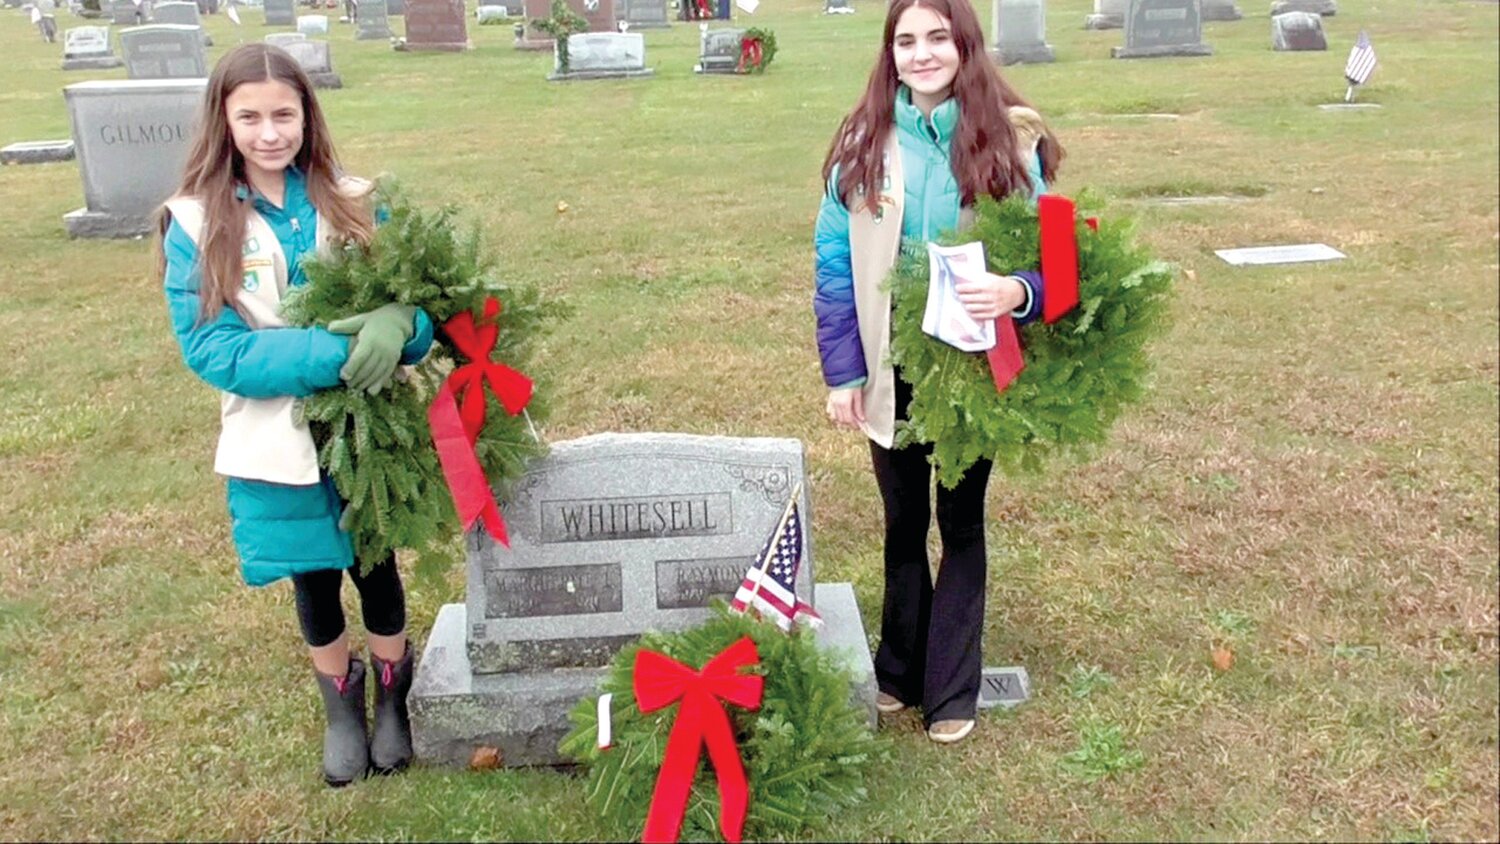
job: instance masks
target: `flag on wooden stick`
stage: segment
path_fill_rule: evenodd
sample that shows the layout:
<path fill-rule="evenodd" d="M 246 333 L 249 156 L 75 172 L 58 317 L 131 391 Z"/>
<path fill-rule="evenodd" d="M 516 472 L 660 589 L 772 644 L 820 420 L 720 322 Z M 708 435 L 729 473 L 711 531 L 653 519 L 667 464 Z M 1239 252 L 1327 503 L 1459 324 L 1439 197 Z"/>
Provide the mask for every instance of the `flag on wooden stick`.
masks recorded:
<path fill-rule="evenodd" d="M 1346 95 L 1346 102 L 1352 101 L 1354 90 L 1357 86 L 1364 84 L 1370 77 L 1377 63 L 1375 51 L 1365 31 L 1361 30 L 1356 42 L 1349 55 L 1344 73 L 1349 85 Z"/>
<path fill-rule="evenodd" d="M 801 488 L 800 483 L 794 490 L 778 524 L 752 564 L 731 603 L 731 609 L 742 614 L 752 606 L 774 621 L 783 631 L 789 631 L 795 622 L 803 621 L 815 627 L 823 622 L 812 606 L 800 600 L 795 592 L 795 579 L 802 560 L 804 546 L 798 504 Z"/>

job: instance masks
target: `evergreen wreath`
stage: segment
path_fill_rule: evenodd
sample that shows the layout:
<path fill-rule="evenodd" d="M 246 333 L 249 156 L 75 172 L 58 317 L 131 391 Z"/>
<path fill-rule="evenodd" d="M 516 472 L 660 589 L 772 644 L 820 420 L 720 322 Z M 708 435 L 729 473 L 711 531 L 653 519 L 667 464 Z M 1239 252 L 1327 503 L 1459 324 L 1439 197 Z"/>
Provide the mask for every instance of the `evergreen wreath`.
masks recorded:
<path fill-rule="evenodd" d="M 427 408 L 449 372 L 460 363 L 439 326 L 463 310 L 481 316 L 486 298 L 495 296 L 502 306 L 494 358 L 524 372 L 547 324 L 567 313 L 566 305 L 544 301 L 535 285 L 514 285 L 496 279 L 494 260 L 485 253 L 477 224 L 461 233 L 453 223 L 457 212 L 451 205 L 431 212 L 419 209 L 394 182 L 381 180 L 372 199 L 389 218 L 375 230 L 369 248 L 337 241 L 332 255 L 303 262 L 307 284 L 288 292 L 282 313 L 292 325 L 320 325 L 395 302 L 424 309 L 436 325 L 430 354 L 415 366 L 401 370 L 386 390 L 374 395 L 345 388 L 323 390 L 304 400 L 301 411 L 311 428 L 320 463 L 347 504 L 339 524 L 351 534 L 357 557 L 365 571 L 398 548 L 416 549 L 418 574 L 435 575 L 456 561 L 454 542 L 461 527 L 429 431 Z M 546 452 L 533 427 L 547 418 L 546 382 L 539 382 L 526 415 L 510 416 L 495 396 L 486 389 L 487 418 L 474 449 L 490 484 L 501 488 L 519 478 L 529 460 Z"/>
<path fill-rule="evenodd" d="M 989 457 L 1002 472 L 1036 471 L 1055 453 L 1084 449 L 1102 442 L 1124 407 L 1142 397 L 1152 367 L 1144 346 L 1165 328 L 1174 270 L 1133 243 L 1128 220 L 1100 220 L 1097 233 L 1080 221 L 1076 225 L 1079 271 L 1079 305 L 1051 325 L 1038 320 L 1019 329 L 1025 367 L 1003 392 L 997 392 L 984 355 L 960 351 L 924 333 L 921 326 L 927 297 L 928 267 L 926 255 L 902 257 L 890 281 L 894 306 L 890 357 L 913 390 L 908 422 L 897 426 L 896 446 L 931 442 L 938 481 L 951 489 L 977 460 Z M 1040 266 L 1040 240 L 1037 210 L 1027 198 L 1014 195 L 1000 202 L 986 196 L 977 201 L 975 226 L 943 241 L 951 243 L 982 241 L 990 270 L 1001 273 Z M 1079 199 L 1079 209 L 1098 204 L 1087 194 Z"/>
<path fill-rule="evenodd" d="M 741 42 L 743 51 L 746 45 L 759 42 L 760 52 L 758 61 L 751 63 L 746 63 L 739 72 L 744 73 L 764 73 L 777 51 L 777 44 L 774 32 L 768 29 L 753 27 L 745 30 L 742 36 Z"/>
<path fill-rule="evenodd" d="M 582 699 L 568 715 L 574 727 L 559 745 L 563 754 L 587 767 L 586 800 L 604 820 L 610 836 L 622 841 L 640 838 L 671 729 L 681 703 L 647 714 L 641 713 L 634 698 L 632 676 L 637 653 L 643 649 L 654 650 L 697 669 L 746 634 L 754 640 L 761 663 L 748 671 L 765 676 L 761 707 L 756 712 L 727 706 L 748 781 L 749 802 L 743 839 L 752 840 L 795 833 L 829 820 L 836 809 L 858 804 L 866 798 L 865 777 L 870 762 L 888 759 L 889 743 L 868 730 L 865 714 L 850 701 L 848 673 L 817 645 L 812 631 L 800 629 L 788 635 L 768 621 L 732 612 L 720 601 L 714 601 L 712 618 L 699 627 L 677 632 L 649 632 L 619 652 L 601 686 L 600 693 L 612 693 L 612 746 L 598 749 L 596 699 Z M 711 840 L 719 837 L 716 776 L 705 753 L 698 770 L 682 826 L 683 840 Z"/>

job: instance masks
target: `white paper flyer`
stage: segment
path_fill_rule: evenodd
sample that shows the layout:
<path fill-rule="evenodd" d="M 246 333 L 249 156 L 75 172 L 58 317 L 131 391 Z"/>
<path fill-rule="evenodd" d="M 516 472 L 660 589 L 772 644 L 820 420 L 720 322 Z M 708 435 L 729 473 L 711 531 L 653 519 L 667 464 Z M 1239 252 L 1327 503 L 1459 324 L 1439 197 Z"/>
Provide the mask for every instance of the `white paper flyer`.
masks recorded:
<path fill-rule="evenodd" d="M 957 295 L 956 286 L 961 281 L 981 279 L 987 270 L 982 243 L 976 241 L 956 246 L 927 245 L 930 269 L 927 301 L 922 326 L 924 332 L 963 351 L 985 351 L 995 346 L 994 320 L 977 320 L 970 316 Z"/>

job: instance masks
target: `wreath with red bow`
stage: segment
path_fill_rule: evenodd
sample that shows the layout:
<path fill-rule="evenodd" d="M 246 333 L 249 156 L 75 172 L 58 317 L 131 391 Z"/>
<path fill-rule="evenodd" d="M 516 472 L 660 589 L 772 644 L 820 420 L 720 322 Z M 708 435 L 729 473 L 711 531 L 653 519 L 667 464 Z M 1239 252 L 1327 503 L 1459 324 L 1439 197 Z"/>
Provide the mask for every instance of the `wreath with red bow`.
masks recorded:
<path fill-rule="evenodd" d="M 386 218 L 366 248 L 350 243 L 338 244 L 331 255 L 303 263 L 307 284 L 290 292 L 282 308 L 289 324 L 315 326 L 394 302 L 422 308 L 435 323 L 433 349 L 421 363 L 401 369 L 389 388 L 373 395 L 340 387 L 319 392 L 304 401 L 302 412 L 311 429 L 321 464 L 347 504 L 340 523 L 351 535 L 358 558 L 367 569 L 400 548 L 416 549 L 418 574 L 437 575 L 458 559 L 455 538 L 478 521 L 502 542 L 505 533 L 492 492 L 520 478 L 530 460 L 546 451 L 538 433 L 547 413 L 546 392 L 526 377 L 537 343 L 550 323 L 568 312 L 562 303 L 545 301 L 536 286 L 501 282 L 476 225 L 460 232 L 454 207 L 421 210 L 393 182 L 381 181 L 372 200 Z"/>
<path fill-rule="evenodd" d="M 770 30 L 761 28 L 750 28 L 744 31 L 741 40 L 741 55 L 736 68 L 738 73 L 763 73 L 777 52 L 777 45 L 774 33 Z"/>

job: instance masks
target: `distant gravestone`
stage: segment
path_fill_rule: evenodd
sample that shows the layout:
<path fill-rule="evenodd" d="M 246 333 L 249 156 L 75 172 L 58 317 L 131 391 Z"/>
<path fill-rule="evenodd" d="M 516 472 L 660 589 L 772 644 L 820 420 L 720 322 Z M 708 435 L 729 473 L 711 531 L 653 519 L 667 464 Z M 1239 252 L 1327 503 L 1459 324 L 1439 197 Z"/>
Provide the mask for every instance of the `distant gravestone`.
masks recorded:
<path fill-rule="evenodd" d="M 296 27 L 298 32 L 308 36 L 319 35 L 326 35 L 329 30 L 329 18 L 325 15 L 302 15 L 296 17 Z"/>
<path fill-rule="evenodd" d="M 1125 28 L 1125 46 L 1111 49 L 1112 58 L 1147 58 L 1177 56 L 1207 56 L 1213 54 L 1213 49 L 1203 43 L 1199 0 L 1131 0 Z"/>
<path fill-rule="evenodd" d="M 282 32 L 267 34 L 264 38 L 264 43 L 285 49 L 286 45 L 290 43 L 306 41 L 308 37 L 304 34 L 299 32 Z"/>
<path fill-rule="evenodd" d="M 586 20 L 589 32 L 618 32 L 615 0 L 567 0 L 568 7 Z M 535 29 L 531 24 L 532 20 L 549 18 L 551 14 L 551 0 L 524 0 L 524 16 L 526 23 L 522 37 L 515 44 L 516 48 L 524 50 L 553 49 L 553 39 L 545 33 Z"/>
<path fill-rule="evenodd" d="M 405 41 L 398 45 L 402 49 L 412 51 L 463 51 L 469 47 L 466 25 L 466 14 L 463 0 L 407 0 L 405 12 Z"/>
<path fill-rule="evenodd" d="M 102 0 L 109 4 L 108 9 L 113 23 L 122 26 L 131 26 L 143 24 L 150 21 L 150 8 L 143 3 L 139 3 L 132 0 Z"/>
<path fill-rule="evenodd" d="M 476 22 L 481 25 L 496 21 L 507 20 L 511 17 L 510 10 L 502 5 L 480 4 L 476 9 Z"/>
<path fill-rule="evenodd" d="M 852 5 L 851 0 L 825 0 L 824 14 L 853 14 L 855 10 Z"/>
<path fill-rule="evenodd" d="M 1004 66 L 1019 63 L 1046 63 L 1055 61 L 1054 49 L 1045 41 L 1045 0 L 994 0 L 992 24 L 994 47 L 992 53 L 995 60 Z"/>
<path fill-rule="evenodd" d="M 792 492 L 805 476 L 803 447 L 798 440 L 651 434 L 605 434 L 554 444 L 548 456 L 531 465 L 502 510 L 511 540 L 508 550 L 479 531 L 468 536 L 466 603 L 443 606 L 428 638 L 408 700 L 418 761 L 465 767 L 478 746 L 495 747 L 505 766 L 559 764 L 558 740 L 569 730 L 568 713 L 579 700 L 597 695 L 599 683 L 619 649 L 649 630 L 678 631 L 709 619 L 709 600 L 732 596 L 780 519 Z M 806 488 L 799 501 L 804 558 L 796 579 L 796 597 L 813 605 L 825 622 L 816 634 L 819 645 L 852 673 L 850 695 L 873 726 L 875 687 L 868 645 L 850 584 L 815 584 Z"/>
<path fill-rule="evenodd" d="M 123 65 L 122 60 L 113 54 L 109 38 L 109 28 L 104 26 L 82 26 L 68 29 L 64 34 L 64 53 L 62 63 L 62 70 L 92 70 L 113 68 Z"/>
<path fill-rule="evenodd" d="M 640 77 L 654 75 L 654 69 L 646 68 L 644 62 L 645 51 L 644 38 L 640 33 L 581 33 L 570 35 L 567 40 L 569 67 L 565 74 L 560 68 L 560 59 L 555 52 L 554 72 L 547 79 L 554 81 L 607 78 Z"/>
<path fill-rule="evenodd" d="M 208 70 L 200 27 L 166 24 L 155 24 L 124 29 L 120 34 L 121 50 L 129 79 L 207 78 Z"/>
<path fill-rule="evenodd" d="M 152 9 L 153 22 L 157 24 L 169 24 L 199 27 L 204 46 L 213 46 L 211 38 L 203 28 L 198 5 L 192 2 L 166 2 L 155 4 Z"/>
<path fill-rule="evenodd" d="M 618 0 L 616 9 L 619 19 L 628 23 L 630 29 L 667 29 L 671 27 L 667 0 Z"/>
<path fill-rule="evenodd" d="M 1106 30 L 1123 28 L 1129 0 L 1094 0 L 1094 13 L 1085 18 L 1085 29 L 1094 30 Z"/>
<path fill-rule="evenodd" d="M 119 80 L 93 80 L 64 87 L 86 206 L 64 216 L 64 222 L 71 237 L 133 237 L 150 233 L 158 206 L 177 189 L 203 101 L 206 79 Z"/>
<path fill-rule="evenodd" d="M 334 89 L 343 88 L 340 76 L 333 71 L 331 60 L 331 46 L 328 41 L 309 40 L 285 42 L 282 48 L 294 58 L 302 69 L 309 77 L 316 89 Z"/>
<path fill-rule="evenodd" d="M 294 26 L 296 22 L 296 16 L 294 0 L 264 0 L 264 14 L 266 26 Z"/>
<path fill-rule="evenodd" d="M 1327 51 L 1327 42 L 1322 27 L 1321 16 L 1307 12 L 1289 12 L 1271 17 L 1273 49 L 1277 51 Z"/>
<path fill-rule="evenodd" d="M 1337 260 L 1347 257 L 1345 254 L 1323 243 L 1282 245 L 1215 250 L 1215 254 L 1227 263 L 1236 266 L 1252 266 Z"/>
<path fill-rule="evenodd" d="M 1270 13 L 1272 17 L 1288 12 L 1297 11 L 1313 13 L 1322 16 L 1335 16 L 1337 12 L 1337 0 L 1277 0 L 1271 4 Z"/>
<path fill-rule="evenodd" d="M 392 35 L 389 25 L 389 14 L 385 0 L 366 0 L 358 6 L 356 13 L 356 40 L 388 40 Z"/>
<path fill-rule="evenodd" d="M 404 16 L 405 12 L 405 0 L 386 0 L 387 16 Z"/>
<path fill-rule="evenodd" d="M 1243 13 L 1233 0 L 1202 0 L 1201 7 L 1201 20 L 1206 21 L 1231 21 L 1243 19 Z"/>
<path fill-rule="evenodd" d="M 700 56 L 695 70 L 700 73 L 709 74 L 732 74 L 737 72 L 742 52 L 742 42 L 745 30 L 739 29 L 706 29 L 700 33 Z"/>
<path fill-rule="evenodd" d="M 1023 667 L 984 668 L 982 672 L 977 708 L 986 709 L 998 706 L 1008 708 L 1015 706 L 1029 699 L 1030 695 L 1029 675 Z"/>
<path fill-rule="evenodd" d="M 0 149 L 0 164 L 8 165 L 58 162 L 73 160 L 75 156 L 75 143 L 71 140 L 51 140 L 49 141 L 23 142 L 10 144 Z"/>

